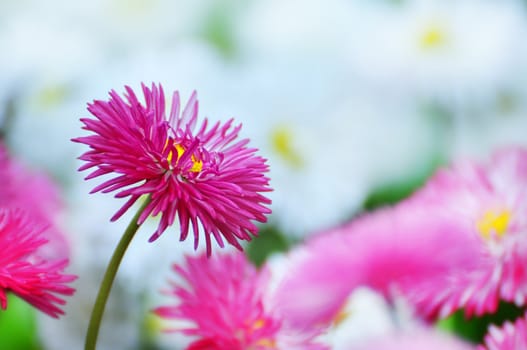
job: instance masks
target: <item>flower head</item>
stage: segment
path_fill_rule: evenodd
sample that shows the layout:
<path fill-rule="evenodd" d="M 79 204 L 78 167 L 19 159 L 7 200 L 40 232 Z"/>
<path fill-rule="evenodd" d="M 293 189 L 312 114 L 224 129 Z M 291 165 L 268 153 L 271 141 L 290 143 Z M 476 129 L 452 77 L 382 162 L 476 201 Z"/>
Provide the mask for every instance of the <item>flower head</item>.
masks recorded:
<path fill-rule="evenodd" d="M 450 283 L 443 285 L 441 293 L 430 291 L 430 297 L 423 303 L 430 311 L 434 310 L 446 315 L 459 308 L 465 308 L 466 314 L 481 314 L 495 311 L 500 300 L 516 303 L 521 306 L 527 302 L 527 261 L 527 200 L 527 151 L 519 148 L 511 148 L 498 151 L 486 162 L 464 161 L 437 172 L 422 189 L 415 194 L 409 201 L 428 208 L 430 216 L 449 221 L 461 228 L 460 232 L 471 240 L 473 245 L 477 248 L 470 258 L 474 262 L 470 270 L 454 271 L 450 278 Z M 452 249 L 466 250 L 467 246 Z"/>
<path fill-rule="evenodd" d="M 310 327 L 317 324 L 327 325 L 340 320 L 346 300 L 356 288 L 364 286 L 378 292 L 391 302 L 400 297 L 407 297 L 414 307 L 414 299 L 420 300 L 424 297 L 419 293 L 422 289 L 440 291 L 451 271 L 471 268 L 473 262 L 468 258 L 475 254 L 470 238 L 462 235 L 459 227 L 447 221 L 430 216 L 427 208 L 410 205 L 403 205 L 367 214 L 344 226 L 320 233 L 296 251 L 291 254 L 291 269 L 288 277 L 278 288 L 277 297 L 281 312 L 288 316 L 293 324 L 298 327 Z M 454 247 L 465 247 L 464 251 L 452 249 Z"/>
<path fill-rule="evenodd" d="M 150 241 L 157 239 L 178 218 L 181 229 L 180 240 L 185 240 L 192 225 L 195 247 L 198 246 L 200 225 L 203 228 L 208 254 L 211 250 L 211 235 L 223 247 L 223 238 L 232 245 L 241 250 L 238 240 L 250 240 L 258 231 L 253 221 L 265 222 L 269 210 L 265 205 L 271 202 L 260 193 L 270 191 L 268 184 L 269 180 L 264 174 L 269 170 L 264 159 L 255 155 L 256 149 L 247 147 L 248 139 L 236 140 L 242 125 L 234 126 L 232 119 L 224 124 L 219 123 L 209 126 L 207 118 L 198 126 L 198 106 L 197 95 L 193 93 L 181 114 L 179 92 L 173 94 L 171 110 L 167 120 L 165 113 L 165 99 L 162 87 L 153 84 L 151 88 L 142 85 L 145 104 L 140 102 L 131 88 L 126 87 L 125 101 L 113 90 L 108 101 L 95 100 L 88 108 L 96 119 L 83 118 L 84 129 L 96 134 L 77 138 L 72 141 L 87 144 L 91 149 L 80 157 L 85 163 L 79 170 L 95 168 L 86 178 L 89 179 L 108 174 L 111 178 L 94 188 L 92 192 L 116 192 L 117 198 L 130 197 L 112 219 L 117 221 L 142 195 L 149 195 L 151 199 L 139 218 L 138 224 L 142 223 L 150 216 L 161 215 L 157 229 L 151 237 Z"/>
<path fill-rule="evenodd" d="M 59 307 L 65 303 L 61 296 L 73 295 L 74 289 L 66 285 L 74 280 L 76 276 L 63 274 L 63 271 L 68 264 L 68 260 L 47 260 L 40 254 L 42 247 L 46 246 L 47 240 L 43 235 L 44 227 L 35 223 L 20 211 L 14 210 L 0 209 L 0 244 L 2 251 L 0 258 L 0 305 L 4 310 L 7 306 L 7 293 L 11 292 L 52 317 L 57 317 L 64 312 Z"/>
<path fill-rule="evenodd" d="M 187 257 L 186 266 L 174 266 L 174 271 L 183 279 L 183 283 L 172 283 L 172 290 L 167 293 L 179 300 L 177 305 L 156 308 L 155 312 L 162 317 L 192 322 L 190 326 L 181 330 L 184 334 L 199 337 L 187 348 L 192 350 L 203 349 L 263 350 L 268 349 L 324 349 L 321 345 L 312 343 L 311 339 L 313 335 L 304 335 L 288 327 L 283 320 L 277 317 L 271 308 L 266 289 L 269 285 L 270 272 L 266 269 L 259 271 L 247 261 L 242 253 L 215 256 L 208 260 L 205 256 Z"/>

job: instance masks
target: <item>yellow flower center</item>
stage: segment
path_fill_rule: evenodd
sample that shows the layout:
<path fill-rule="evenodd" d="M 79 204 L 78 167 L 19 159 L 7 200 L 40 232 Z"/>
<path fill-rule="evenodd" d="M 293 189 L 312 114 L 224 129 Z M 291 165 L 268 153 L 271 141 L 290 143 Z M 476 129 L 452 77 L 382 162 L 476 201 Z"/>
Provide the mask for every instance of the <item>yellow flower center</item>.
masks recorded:
<path fill-rule="evenodd" d="M 193 154 L 191 157 L 193 164 L 189 171 L 192 172 L 199 172 L 201 171 L 203 167 L 203 163 L 202 161 L 197 159 Z M 177 154 L 178 159 L 182 158 L 181 157 L 184 153 L 186 151 L 184 147 L 179 144 L 176 144 L 175 147 Z M 174 152 L 170 151 L 167 157 L 168 162 L 172 164 L 173 157 L 173 153 Z"/>
<path fill-rule="evenodd" d="M 420 37 L 419 41 L 419 45 L 421 48 L 426 50 L 438 48 L 444 45 L 446 41 L 446 36 L 443 29 L 436 25 L 432 25 L 426 28 L 424 32 Z"/>
<path fill-rule="evenodd" d="M 291 131 L 286 127 L 282 126 L 275 129 L 271 134 L 272 147 L 275 152 L 284 160 L 292 166 L 296 168 L 301 167 L 303 162 L 300 156 L 294 149 L 292 145 L 293 137 Z"/>
<path fill-rule="evenodd" d="M 494 234 L 498 239 L 504 236 L 507 231 L 511 218 L 511 214 L 509 210 L 504 210 L 500 212 L 491 211 L 487 211 L 483 216 L 477 223 L 477 228 L 479 232 L 483 238 L 488 239 Z"/>

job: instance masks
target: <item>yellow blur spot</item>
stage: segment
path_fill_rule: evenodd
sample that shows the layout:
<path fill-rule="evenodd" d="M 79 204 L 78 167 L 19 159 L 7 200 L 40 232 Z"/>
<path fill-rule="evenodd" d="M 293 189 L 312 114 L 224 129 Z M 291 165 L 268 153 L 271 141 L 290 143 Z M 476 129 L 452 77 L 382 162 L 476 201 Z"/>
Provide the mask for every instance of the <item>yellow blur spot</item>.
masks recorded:
<path fill-rule="evenodd" d="M 283 159 L 288 163 L 294 167 L 298 168 L 302 166 L 303 164 L 302 158 L 300 156 L 292 147 L 293 136 L 289 129 L 283 126 L 275 129 L 271 134 L 272 147 L 275 152 Z"/>
<path fill-rule="evenodd" d="M 269 349 L 277 349 L 276 346 L 276 341 L 272 339 L 266 338 L 265 339 L 261 339 L 254 344 L 258 347 L 263 347 Z"/>
<path fill-rule="evenodd" d="M 37 106 L 45 109 L 60 105 L 68 96 L 68 87 L 64 85 L 54 85 L 52 86 L 48 86 L 42 89 L 38 94 L 36 100 Z"/>
<path fill-rule="evenodd" d="M 257 330 L 258 329 L 262 328 L 265 324 L 265 321 L 263 319 L 259 319 L 255 321 L 253 325 L 253 328 Z"/>
<path fill-rule="evenodd" d="M 511 217 L 511 213 L 505 209 L 504 211 L 497 213 L 493 211 L 487 211 L 483 216 L 477 223 L 477 228 L 482 237 L 486 239 L 490 238 L 492 234 L 500 238 L 506 233 L 510 222 Z"/>
<path fill-rule="evenodd" d="M 336 328 L 337 327 L 341 324 L 349 317 L 350 313 L 344 310 L 340 310 L 337 314 L 333 320 L 333 324 Z"/>
<path fill-rule="evenodd" d="M 251 350 L 255 348 L 259 349 L 263 348 L 268 349 L 277 349 L 276 346 L 276 342 L 274 339 L 270 338 L 265 338 L 257 340 L 252 346 L 250 346 L 248 350 Z M 265 320 L 263 319 L 257 319 L 252 325 L 252 330 L 258 330 L 264 327 L 265 325 Z"/>
<path fill-rule="evenodd" d="M 420 36 L 419 44 L 422 49 L 432 49 L 440 47 L 444 45 L 446 41 L 446 37 L 444 32 L 439 26 L 433 25 L 425 29 L 424 33 Z"/>
<path fill-rule="evenodd" d="M 165 327 L 163 324 L 163 319 L 153 313 L 148 313 L 144 316 L 143 323 L 143 328 L 145 331 L 148 337 L 154 339 Z"/>

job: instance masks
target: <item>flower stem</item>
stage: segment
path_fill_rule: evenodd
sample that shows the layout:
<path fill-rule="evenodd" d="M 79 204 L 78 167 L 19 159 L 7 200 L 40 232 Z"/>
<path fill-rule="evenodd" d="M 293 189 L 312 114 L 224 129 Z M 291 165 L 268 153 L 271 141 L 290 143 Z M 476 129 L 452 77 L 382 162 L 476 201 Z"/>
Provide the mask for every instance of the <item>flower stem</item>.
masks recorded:
<path fill-rule="evenodd" d="M 98 294 L 92 311 L 85 342 L 85 350 L 95 350 L 102 317 L 104 312 L 105 306 L 110 293 L 113 282 L 122 259 L 131 241 L 140 226 L 137 223 L 139 217 L 150 201 L 150 195 L 144 201 L 124 232 L 111 258 L 100 286 Z"/>

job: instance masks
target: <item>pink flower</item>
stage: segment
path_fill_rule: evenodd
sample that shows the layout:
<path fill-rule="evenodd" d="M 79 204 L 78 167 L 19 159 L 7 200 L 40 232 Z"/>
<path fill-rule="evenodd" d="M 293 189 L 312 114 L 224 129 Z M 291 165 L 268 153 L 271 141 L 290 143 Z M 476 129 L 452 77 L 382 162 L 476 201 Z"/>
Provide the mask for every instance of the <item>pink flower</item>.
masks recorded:
<path fill-rule="evenodd" d="M 0 304 L 3 309 L 7 309 L 7 293 L 11 292 L 45 313 L 53 317 L 57 317 L 63 313 L 59 305 L 66 304 L 61 295 L 66 296 L 74 294 L 74 289 L 66 285 L 74 280 L 76 276 L 63 274 L 63 271 L 68 264 L 68 260 L 46 260 L 40 253 L 41 249 L 46 245 L 47 241 L 43 235 L 44 227 L 37 225 L 19 210 L 0 209 L 0 246 L 2 246 L 2 253 L 0 257 Z"/>
<path fill-rule="evenodd" d="M 63 234 L 57 224 L 57 219 L 63 207 L 58 188 L 56 184 L 45 174 L 33 171 L 29 169 L 19 161 L 11 157 L 4 145 L 0 143 L 0 208 L 20 209 L 27 213 L 33 221 L 37 221 L 48 227 L 45 233 L 46 237 L 51 242 L 45 246 L 46 256 L 50 258 L 66 258 L 69 254 L 69 249 L 68 244 Z"/>
<path fill-rule="evenodd" d="M 198 338 L 186 349 L 191 350 L 203 349 L 214 350 L 233 349 L 231 350 L 264 349 L 325 349 L 320 345 L 312 343 L 313 333 L 303 334 L 288 327 L 282 319 L 276 317 L 274 311 L 269 307 L 268 292 L 270 274 L 268 269 L 258 271 L 248 262 L 242 253 L 215 256 L 209 259 L 205 256 L 187 257 L 185 266 L 174 266 L 174 271 L 184 280 L 179 283 L 172 282 L 172 290 L 167 293 L 178 300 L 176 305 L 160 307 L 155 310 L 160 317 L 189 321 L 192 325 L 179 331 Z"/>
<path fill-rule="evenodd" d="M 478 348 L 480 350 L 506 350 L 527 349 L 527 315 L 522 318 L 517 319 L 514 323 L 507 321 L 500 327 L 493 325 L 490 326 L 483 345 Z"/>
<path fill-rule="evenodd" d="M 92 192 L 117 192 L 116 198 L 130 197 L 112 219 L 117 221 L 142 195 L 150 195 L 151 200 L 140 216 L 138 224 L 142 223 L 150 216 L 161 214 L 159 225 L 149 241 L 157 239 L 178 218 L 181 230 L 180 240 L 186 240 L 191 225 L 196 249 L 199 239 L 199 226 L 203 228 L 208 254 L 211 250 L 211 234 L 221 247 L 224 238 L 232 245 L 241 250 L 238 240 L 251 240 L 251 235 L 257 235 L 257 228 L 252 221 L 265 222 L 269 210 L 265 205 L 271 202 L 259 192 L 271 191 L 268 185 L 269 180 L 264 174 L 269 170 L 264 159 L 255 155 L 256 149 L 247 147 L 248 139 L 236 140 L 242 125 L 233 126 L 233 119 L 224 124 L 217 123 L 210 127 L 206 118 L 198 127 L 198 103 L 196 93 L 192 94 L 181 115 L 179 92 L 173 94 L 171 110 L 167 120 L 165 114 L 165 97 L 161 85 L 149 88 L 143 85 L 145 104 L 140 102 L 131 88 L 126 87 L 126 102 L 115 91 L 111 91 L 109 101 L 95 101 L 87 108 L 97 119 L 81 118 L 85 129 L 96 134 L 72 140 L 88 145 L 91 149 L 79 158 L 87 162 L 78 170 L 95 169 L 86 179 L 109 174 L 111 178 L 94 188 Z"/>
<path fill-rule="evenodd" d="M 312 327 L 317 324 L 328 325 L 341 317 L 340 312 L 350 294 L 359 286 L 368 287 L 382 294 L 390 301 L 403 296 L 417 308 L 421 301 L 429 294 L 421 295 L 421 291 L 434 290 L 441 294 L 442 286 L 447 282 L 451 272 L 471 268 L 473 264 L 471 258 L 476 253 L 472 239 L 461 233 L 461 228 L 447 221 L 431 216 L 427 208 L 407 205 L 401 205 L 394 208 L 384 209 L 364 216 L 342 227 L 320 233 L 291 255 L 291 269 L 286 280 L 278 287 L 277 298 L 280 311 L 289 318 L 295 327 Z"/>
<path fill-rule="evenodd" d="M 449 276 L 452 283 L 445 284 L 440 292 L 430 290 L 430 295 L 422 304 L 431 312 L 439 311 L 441 315 L 446 315 L 459 308 L 464 308 L 467 315 L 482 314 L 495 311 L 500 300 L 525 305 L 527 294 L 527 151 L 519 148 L 508 148 L 495 153 L 488 162 L 476 162 L 470 161 L 460 162 L 448 168 L 438 171 L 429 182 L 408 201 L 429 208 L 430 215 L 440 219 L 447 220 L 462 228 L 460 233 L 470 239 L 477 250 L 470 258 L 475 262 L 470 270 L 462 269 Z M 451 248 L 465 250 L 467 246 Z"/>

